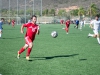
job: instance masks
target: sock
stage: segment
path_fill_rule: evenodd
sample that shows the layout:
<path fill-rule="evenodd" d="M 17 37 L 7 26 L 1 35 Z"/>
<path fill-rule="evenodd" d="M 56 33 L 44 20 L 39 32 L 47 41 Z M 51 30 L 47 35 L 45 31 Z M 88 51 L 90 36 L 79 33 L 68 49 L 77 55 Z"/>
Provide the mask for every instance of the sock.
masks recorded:
<path fill-rule="evenodd" d="M 0 32 L 0 36 L 1 38 L 1 34 Z"/>
<path fill-rule="evenodd" d="M 93 36 L 93 34 L 88 33 L 90 34 L 88 36 L 94 37 Z"/>
<path fill-rule="evenodd" d="M 68 34 L 68 28 L 65 28 L 65 29 Z"/>
<path fill-rule="evenodd" d="M 97 40 L 100 45 L 100 38 L 97 37 Z"/>
<path fill-rule="evenodd" d="M 24 51 L 26 50 L 22 47 L 19 51 L 19 55 L 20 54 Z"/>
<path fill-rule="evenodd" d="M 80 25 L 80 29 L 82 29 L 82 25 Z"/>
<path fill-rule="evenodd" d="M 28 47 L 27 52 L 26 56 L 30 56 L 30 55 L 32 48 L 29 48 Z"/>

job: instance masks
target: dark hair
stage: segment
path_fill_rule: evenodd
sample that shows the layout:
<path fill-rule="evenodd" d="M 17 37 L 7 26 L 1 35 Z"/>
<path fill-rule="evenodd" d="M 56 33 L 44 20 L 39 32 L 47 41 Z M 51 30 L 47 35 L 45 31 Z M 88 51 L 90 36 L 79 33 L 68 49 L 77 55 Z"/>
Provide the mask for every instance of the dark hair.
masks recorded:
<path fill-rule="evenodd" d="M 31 20 L 33 17 L 37 18 L 37 16 L 36 15 L 32 15 Z"/>
<path fill-rule="evenodd" d="M 1 20 L 4 20 L 4 18 L 1 18 Z"/>
<path fill-rule="evenodd" d="M 99 15 L 98 14 L 94 17 L 98 17 L 99 19 Z"/>

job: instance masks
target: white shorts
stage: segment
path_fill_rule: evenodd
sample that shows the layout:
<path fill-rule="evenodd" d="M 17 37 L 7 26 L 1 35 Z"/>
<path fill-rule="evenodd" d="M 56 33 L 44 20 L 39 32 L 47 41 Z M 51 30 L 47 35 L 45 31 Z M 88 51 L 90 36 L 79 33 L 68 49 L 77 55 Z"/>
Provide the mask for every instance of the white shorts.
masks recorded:
<path fill-rule="evenodd" d="M 93 30 L 94 34 L 97 35 L 99 34 L 99 30 Z"/>

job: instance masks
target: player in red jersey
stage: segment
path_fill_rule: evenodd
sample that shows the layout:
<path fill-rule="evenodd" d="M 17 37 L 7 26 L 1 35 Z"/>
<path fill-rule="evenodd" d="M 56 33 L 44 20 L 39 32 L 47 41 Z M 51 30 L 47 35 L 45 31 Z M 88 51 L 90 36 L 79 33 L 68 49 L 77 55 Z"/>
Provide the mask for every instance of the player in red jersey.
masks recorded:
<path fill-rule="evenodd" d="M 23 35 L 24 32 L 23 30 L 25 26 L 27 29 L 25 37 L 25 41 L 26 43 L 25 44 L 18 52 L 17 58 L 19 59 L 21 53 L 25 51 L 26 48 L 27 50 L 26 59 L 29 60 L 29 57 L 33 46 L 33 42 L 35 38 L 36 34 L 39 34 L 39 27 L 36 23 L 37 19 L 37 16 L 33 15 L 31 19 L 32 19 L 32 21 L 28 23 L 22 25 L 21 28 L 21 32 Z"/>
<path fill-rule="evenodd" d="M 66 29 L 66 34 L 68 34 L 70 24 L 70 20 L 67 20 L 65 24 L 66 24 L 65 31 Z"/>
<path fill-rule="evenodd" d="M 62 18 L 60 21 L 61 25 L 64 24 L 64 20 Z"/>
<path fill-rule="evenodd" d="M 12 23 L 12 27 L 16 26 L 15 25 L 15 20 L 14 19 L 10 22 Z"/>

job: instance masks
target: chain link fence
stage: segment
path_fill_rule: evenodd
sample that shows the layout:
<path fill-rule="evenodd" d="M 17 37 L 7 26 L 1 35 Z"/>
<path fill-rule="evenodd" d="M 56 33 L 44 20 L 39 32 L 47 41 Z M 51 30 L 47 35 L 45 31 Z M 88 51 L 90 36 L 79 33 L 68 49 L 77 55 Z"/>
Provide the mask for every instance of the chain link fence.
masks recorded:
<path fill-rule="evenodd" d="M 15 19 L 17 25 L 18 24 L 25 23 L 29 20 L 27 19 L 30 19 L 30 16 L 34 14 L 37 15 L 42 16 L 42 0 L 29 0 L 31 1 L 27 0 L 0 0 L 0 18 L 4 18 L 6 23 L 12 22 L 10 21 L 13 19 Z"/>

